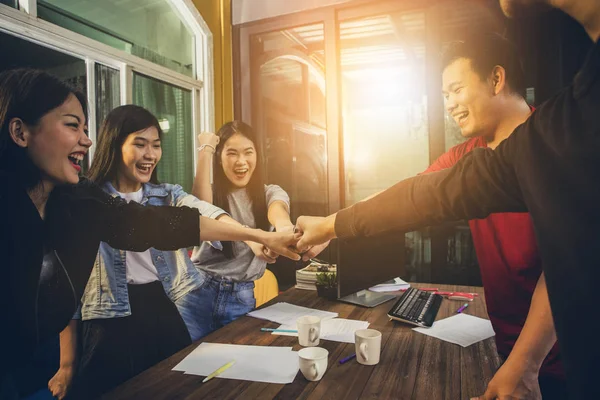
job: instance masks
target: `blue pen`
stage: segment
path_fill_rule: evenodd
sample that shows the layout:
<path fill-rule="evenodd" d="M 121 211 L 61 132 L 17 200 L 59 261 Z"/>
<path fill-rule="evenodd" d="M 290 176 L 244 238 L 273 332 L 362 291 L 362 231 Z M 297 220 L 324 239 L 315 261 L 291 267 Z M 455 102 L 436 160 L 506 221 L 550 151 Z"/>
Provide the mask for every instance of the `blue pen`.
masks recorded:
<path fill-rule="evenodd" d="M 261 328 L 261 331 L 266 332 L 274 332 L 293 333 L 298 333 L 298 331 L 296 330 L 279 329 L 269 328 Z"/>
<path fill-rule="evenodd" d="M 457 311 L 457 313 L 462 313 L 462 311 L 464 311 L 469 305 L 470 304 L 466 303 L 464 305 L 460 307 Z"/>
<path fill-rule="evenodd" d="M 352 355 L 346 357 L 339 361 L 340 364 L 343 364 L 352 359 L 356 357 L 356 354 L 352 354 Z"/>

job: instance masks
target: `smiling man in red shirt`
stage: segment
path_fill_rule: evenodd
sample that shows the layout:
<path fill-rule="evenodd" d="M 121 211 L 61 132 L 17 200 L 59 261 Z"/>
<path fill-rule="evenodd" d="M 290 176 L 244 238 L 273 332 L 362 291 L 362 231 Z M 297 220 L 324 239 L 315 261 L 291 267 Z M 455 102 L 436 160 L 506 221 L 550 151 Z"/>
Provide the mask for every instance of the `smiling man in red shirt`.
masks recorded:
<path fill-rule="evenodd" d="M 487 309 L 496 334 L 497 350 L 505 362 L 488 386 L 486 397 L 511 394 L 515 395 L 524 394 L 529 398 L 539 398 L 538 380 L 544 399 L 566 399 L 565 379 L 558 352 L 546 286 L 531 219 L 529 213 L 497 213 L 482 219 L 470 220 L 469 222 L 480 267 L 486 298 Z M 462 135 L 469 140 L 452 148 L 436 160 L 424 173 L 433 172 L 452 167 L 466 154 L 477 147 L 495 148 L 512 133 L 515 128 L 527 120 L 532 111 L 523 97 L 524 85 L 523 72 L 515 50 L 509 42 L 497 35 L 484 35 L 467 42 L 458 42 L 451 45 L 443 56 L 443 91 L 447 111 L 460 127 Z"/>

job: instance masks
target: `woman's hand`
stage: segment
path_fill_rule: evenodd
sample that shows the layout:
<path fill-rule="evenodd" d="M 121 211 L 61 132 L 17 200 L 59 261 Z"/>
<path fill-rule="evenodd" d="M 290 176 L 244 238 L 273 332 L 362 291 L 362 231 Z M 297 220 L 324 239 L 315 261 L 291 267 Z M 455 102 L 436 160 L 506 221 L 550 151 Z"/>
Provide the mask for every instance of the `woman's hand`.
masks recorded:
<path fill-rule="evenodd" d="M 257 258 L 269 264 L 275 263 L 278 256 L 279 255 L 272 251 L 262 244 L 250 241 L 244 243 L 246 243 L 250 248 L 253 252 Z"/>
<path fill-rule="evenodd" d="M 71 386 L 74 375 L 74 366 L 61 366 L 54 376 L 52 377 L 48 383 L 48 388 L 54 397 L 61 399 L 65 398 Z"/>
<path fill-rule="evenodd" d="M 302 253 L 302 260 L 304 261 L 308 261 L 313 258 L 320 254 L 323 250 L 327 248 L 330 242 L 331 241 L 328 241 L 322 244 L 310 247 Z"/>
<path fill-rule="evenodd" d="M 300 256 L 295 251 L 295 247 L 299 239 L 299 235 L 293 233 L 292 231 L 288 232 L 268 232 L 260 231 L 259 235 L 261 243 L 268 249 L 274 253 L 281 255 L 296 261 L 300 260 Z"/>
<path fill-rule="evenodd" d="M 199 134 L 198 134 L 197 138 L 199 147 L 204 145 L 205 146 L 210 148 L 214 151 L 219 143 L 220 139 L 218 136 L 213 133 L 209 132 L 203 132 Z"/>

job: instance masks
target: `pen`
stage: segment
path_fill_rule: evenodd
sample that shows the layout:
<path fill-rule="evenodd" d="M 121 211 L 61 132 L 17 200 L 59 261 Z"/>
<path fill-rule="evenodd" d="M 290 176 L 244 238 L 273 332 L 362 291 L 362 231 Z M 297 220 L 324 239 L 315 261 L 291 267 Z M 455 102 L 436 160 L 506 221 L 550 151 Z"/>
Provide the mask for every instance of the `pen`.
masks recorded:
<path fill-rule="evenodd" d="M 356 357 L 356 354 L 353 354 L 344 358 L 339 361 L 339 364 L 343 364 L 352 359 Z"/>
<path fill-rule="evenodd" d="M 459 292 L 441 291 L 438 291 L 434 293 L 437 294 L 444 296 L 452 295 L 456 293 L 462 293 L 460 292 Z M 479 296 L 478 293 L 465 292 L 465 294 L 467 294 L 471 295 L 475 297 L 477 297 Z"/>
<path fill-rule="evenodd" d="M 281 329 L 271 328 L 261 328 L 261 331 L 266 332 L 275 332 L 294 333 L 298 333 L 298 331 L 296 330 Z"/>
<path fill-rule="evenodd" d="M 462 313 L 462 311 L 464 311 L 469 305 L 470 304 L 466 303 L 464 305 L 460 307 L 457 311 L 457 313 Z"/>
<path fill-rule="evenodd" d="M 203 383 L 204 383 L 217 376 L 233 365 L 235 362 L 235 360 L 233 360 L 219 368 L 215 371 L 206 377 L 202 382 Z"/>

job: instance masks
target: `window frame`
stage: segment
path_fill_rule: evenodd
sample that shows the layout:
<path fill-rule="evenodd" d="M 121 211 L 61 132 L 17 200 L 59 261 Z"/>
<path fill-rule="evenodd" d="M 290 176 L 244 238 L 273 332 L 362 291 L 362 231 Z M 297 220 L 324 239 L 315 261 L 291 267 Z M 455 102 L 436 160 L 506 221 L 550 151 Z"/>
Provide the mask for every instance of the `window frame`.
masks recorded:
<path fill-rule="evenodd" d="M 0 3 L 0 32 L 11 35 L 83 60 L 86 64 L 87 93 L 89 108 L 89 118 L 88 125 L 90 137 L 94 143 L 90 149 L 90 162 L 93 158 L 97 140 L 96 121 L 95 64 L 101 64 L 120 71 L 120 105 L 132 104 L 133 72 L 137 73 L 192 91 L 192 122 L 194 141 L 196 132 L 215 130 L 214 76 L 213 55 L 213 36 L 208 26 L 191 0 L 165 0 L 193 36 L 194 66 L 195 79 L 180 73 L 101 43 L 37 17 L 37 0 L 18 0 L 19 10 Z M 193 161 L 197 164 L 197 155 L 194 150 Z"/>

